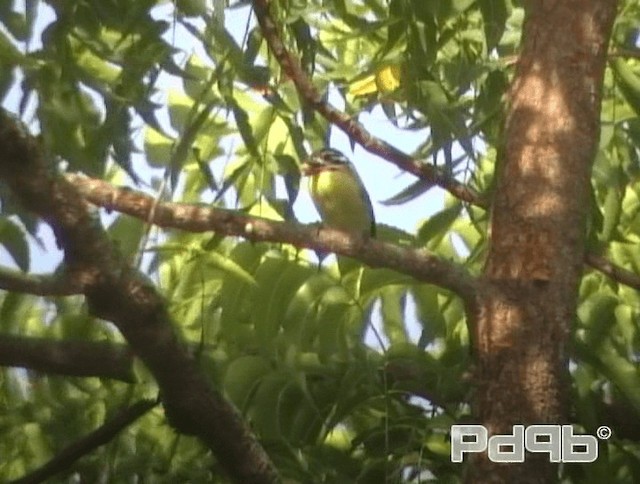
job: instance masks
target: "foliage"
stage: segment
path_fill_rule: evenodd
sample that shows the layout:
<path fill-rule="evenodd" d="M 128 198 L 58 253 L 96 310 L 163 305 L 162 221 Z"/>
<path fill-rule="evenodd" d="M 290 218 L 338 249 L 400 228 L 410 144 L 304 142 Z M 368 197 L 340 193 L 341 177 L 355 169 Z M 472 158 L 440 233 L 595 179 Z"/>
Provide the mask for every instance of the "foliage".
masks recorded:
<path fill-rule="evenodd" d="M 469 339 L 461 303 L 449 293 L 390 270 L 363 267 L 353 261 L 329 259 L 319 271 L 311 253 L 285 245 L 252 243 L 208 234 L 162 233 L 150 244 L 143 222 L 113 213 L 108 232 L 121 252 L 135 262 L 144 248 L 143 266 L 165 295 L 182 337 L 192 348 L 203 370 L 242 412 L 284 476 L 302 482 L 416 482 L 434 477 L 440 482 L 457 482 L 463 469 L 449 462 L 448 428 L 468 415 Z M 306 106 L 269 52 L 253 20 L 240 35 L 228 25 L 250 14 L 244 2 L 233 2 L 221 11 L 219 2 L 176 1 L 79 0 L 75 2 L 25 0 L 0 5 L 0 96 L 40 137 L 45 149 L 64 169 L 143 188 L 159 196 L 189 202 L 204 201 L 276 219 L 290 220 L 300 181 L 297 161 L 305 156 L 305 143 L 315 148 L 326 144 L 329 126 Z M 427 128 L 425 139 L 412 155 L 426 163 L 436 162 L 483 193 L 489 191 L 503 116 L 503 101 L 517 53 L 523 15 L 521 2 L 506 0 L 360 0 L 290 0 L 271 3 L 284 40 L 322 92 L 329 89 L 345 102 L 345 111 L 355 115 L 387 102 L 388 121 L 409 132 Z M 95 378 L 74 379 L 4 368 L 0 376 L 1 409 L 0 475 L 15 479 L 46 461 L 63 447 L 102 423 L 122 405 L 156 394 L 156 385 L 142 366 L 135 385 Z M 612 402 L 640 418 L 640 375 L 637 368 L 639 299 L 636 291 L 589 271 L 582 282 L 574 341 L 572 414 L 579 429 L 594 434 Z M 635 272 L 640 272 L 639 225 L 640 66 L 636 60 L 616 57 L 607 74 L 599 152 L 593 168 L 593 207 L 589 241 L 594 251 L 607 249 L 612 261 Z M 205 448 L 193 438 L 176 435 L 157 408 L 59 479 L 122 482 L 135 476 L 160 482 L 204 482 L 221 479 Z M 81 300 L 0 292 L 0 329 L 3 334 L 123 342 L 108 322 L 91 320 Z M 427 249 L 478 273 L 486 247 L 487 213 L 448 197 L 442 210 L 409 234 L 382 223 L 382 239 Z M 578 482 L 639 481 L 638 443 L 614 436 L 601 450 L 598 463 L 562 469 L 566 478 Z M 14 263 L 24 271 L 33 266 L 34 243 L 44 243 L 36 219 L 14 204 L 0 185 L 0 242 Z M 622 6 L 613 39 L 613 49 L 635 48 L 640 6 L 631 0 Z M 350 86 L 365 74 L 377 76 L 391 65 L 401 67 L 401 86 L 390 95 L 382 84 L 365 95 L 351 95 Z M 388 202 L 399 206 L 424 194 L 433 187 L 417 181 Z"/>

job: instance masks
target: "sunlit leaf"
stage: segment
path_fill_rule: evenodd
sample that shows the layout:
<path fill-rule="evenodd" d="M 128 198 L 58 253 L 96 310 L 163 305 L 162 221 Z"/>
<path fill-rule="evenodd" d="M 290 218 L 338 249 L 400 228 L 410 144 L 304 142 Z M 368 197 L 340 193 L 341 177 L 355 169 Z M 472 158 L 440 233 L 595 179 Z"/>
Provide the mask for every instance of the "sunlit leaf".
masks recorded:
<path fill-rule="evenodd" d="M 27 272 L 30 266 L 30 249 L 24 231 L 16 224 L 7 218 L 0 217 L 0 242 L 11 257 L 21 270 Z"/>

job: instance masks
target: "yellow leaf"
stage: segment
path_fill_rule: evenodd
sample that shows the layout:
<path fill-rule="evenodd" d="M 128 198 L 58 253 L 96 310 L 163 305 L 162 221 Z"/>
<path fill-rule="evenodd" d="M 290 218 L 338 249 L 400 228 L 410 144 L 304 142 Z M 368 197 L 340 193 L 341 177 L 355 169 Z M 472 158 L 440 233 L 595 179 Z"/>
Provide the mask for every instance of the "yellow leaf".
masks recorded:
<path fill-rule="evenodd" d="M 382 94 L 388 94 L 393 92 L 400 87 L 402 78 L 402 70 L 400 64 L 387 64 L 376 71 L 375 80 L 378 91 Z"/>
<path fill-rule="evenodd" d="M 362 96 L 373 93 L 377 92 L 378 88 L 376 82 L 375 74 L 371 74 L 360 80 L 352 82 L 349 88 L 348 93 L 353 96 Z"/>
<path fill-rule="evenodd" d="M 359 80 L 352 82 L 349 87 L 348 93 L 353 96 L 364 96 L 369 94 L 378 93 L 385 95 L 391 94 L 401 86 L 402 76 L 402 68 L 400 64 L 394 63 L 386 63 L 377 68 L 373 74 L 370 74 Z"/>

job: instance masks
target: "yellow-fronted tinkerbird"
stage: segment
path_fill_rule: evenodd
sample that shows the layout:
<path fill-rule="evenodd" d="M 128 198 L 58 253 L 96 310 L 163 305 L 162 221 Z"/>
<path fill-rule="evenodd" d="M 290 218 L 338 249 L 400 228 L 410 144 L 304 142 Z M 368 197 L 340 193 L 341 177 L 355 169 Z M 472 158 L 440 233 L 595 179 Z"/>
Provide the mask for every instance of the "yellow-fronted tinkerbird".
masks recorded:
<path fill-rule="evenodd" d="M 309 188 L 311 197 L 324 223 L 329 227 L 365 237 L 375 236 L 376 227 L 373 209 L 370 199 L 366 190 L 352 163 L 340 151 L 330 148 L 326 148 L 314 152 L 302 164 L 302 173 L 309 177 Z"/>

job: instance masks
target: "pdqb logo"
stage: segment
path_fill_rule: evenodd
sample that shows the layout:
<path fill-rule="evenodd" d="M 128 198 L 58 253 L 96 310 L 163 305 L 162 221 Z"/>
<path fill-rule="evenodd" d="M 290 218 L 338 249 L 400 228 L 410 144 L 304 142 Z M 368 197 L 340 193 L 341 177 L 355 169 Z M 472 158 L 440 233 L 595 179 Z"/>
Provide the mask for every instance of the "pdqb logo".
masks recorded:
<path fill-rule="evenodd" d="M 572 425 L 532 425 L 525 428 L 523 425 L 513 425 L 512 434 L 488 436 L 487 429 L 481 425 L 452 425 L 451 430 L 451 462 L 462 462 L 465 453 L 477 453 L 487 450 L 488 458 L 494 462 L 515 463 L 525 461 L 525 450 L 534 453 L 548 453 L 550 462 L 587 463 L 595 461 L 598 456 L 598 440 L 592 435 L 574 435 Z M 597 434 L 603 438 L 608 438 L 611 434 L 609 427 L 599 427 Z"/>

